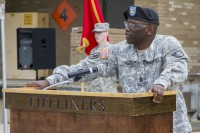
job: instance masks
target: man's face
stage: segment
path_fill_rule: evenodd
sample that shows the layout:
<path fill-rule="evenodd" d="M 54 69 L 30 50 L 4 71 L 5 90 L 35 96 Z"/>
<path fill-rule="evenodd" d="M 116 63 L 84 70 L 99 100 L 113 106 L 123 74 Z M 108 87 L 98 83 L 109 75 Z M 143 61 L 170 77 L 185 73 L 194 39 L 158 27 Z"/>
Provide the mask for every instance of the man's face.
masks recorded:
<path fill-rule="evenodd" d="M 144 40 L 147 35 L 148 30 L 147 29 L 149 24 L 142 21 L 128 19 L 126 23 L 125 21 L 125 32 L 127 43 L 137 45 L 141 44 Z"/>
<path fill-rule="evenodd" d="M 107 31 L 103 32 L 94 32 L 95 39 L 97 43 L 100 43 L 106 41 L 104 40 L 108 40 L 107 39 L 108 32 Z"/>

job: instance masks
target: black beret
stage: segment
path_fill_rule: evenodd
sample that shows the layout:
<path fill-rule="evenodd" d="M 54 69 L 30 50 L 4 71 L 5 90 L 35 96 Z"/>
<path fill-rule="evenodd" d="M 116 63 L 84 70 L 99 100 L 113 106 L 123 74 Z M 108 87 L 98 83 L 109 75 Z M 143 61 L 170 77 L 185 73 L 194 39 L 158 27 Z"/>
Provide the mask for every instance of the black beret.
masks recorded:
<path fill-rule="evenodd" d="M 146 8 L 137 6 L 129 6 L 124 12 L 124 16 L 126 20 L 129 19 L 138 20 L 154 24 L 159 25 L 159 17 L 156 11 L 150 8 Z"/>

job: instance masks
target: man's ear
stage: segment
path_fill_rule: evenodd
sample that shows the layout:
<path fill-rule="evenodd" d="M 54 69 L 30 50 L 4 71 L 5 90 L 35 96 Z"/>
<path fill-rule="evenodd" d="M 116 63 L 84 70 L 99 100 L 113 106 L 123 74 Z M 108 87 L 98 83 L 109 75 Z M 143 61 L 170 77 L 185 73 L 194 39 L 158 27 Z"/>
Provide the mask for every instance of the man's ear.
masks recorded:
<path fill-rule="evenodd" d="M 154 26 L 152 25 L 150 25 L 148 29 L 148 35 L 150 35 L 154 34 Z"/>

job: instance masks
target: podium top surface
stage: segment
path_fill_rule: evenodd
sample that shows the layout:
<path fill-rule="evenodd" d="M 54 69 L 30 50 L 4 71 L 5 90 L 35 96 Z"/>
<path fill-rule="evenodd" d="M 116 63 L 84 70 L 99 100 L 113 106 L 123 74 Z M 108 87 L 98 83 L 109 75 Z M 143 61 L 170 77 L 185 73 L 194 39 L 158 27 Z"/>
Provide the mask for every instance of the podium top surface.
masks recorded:
<path fill-rule="evenodd" d="M 127 98 L 131 98 L 148 97 L 152 97 L 153 95 L 153 93 L 143 92 L 145 93 L 115 93 L 99 92 L 89 92 L 73 91 L 56 90 L 42 90 L 30 87 L 25 87 L 23 88 L 13 88 L 3 89 L 2 91 L 6 93 L 16 93 L 33 94 L 42 94 L 59 95 L 63 95 L 80 96 L 91 96 L 106 97 L 110 97 Z M 164 96 L 171 95 L 176 95 L 176 91 L 165 91 L 164 94 Z"/>

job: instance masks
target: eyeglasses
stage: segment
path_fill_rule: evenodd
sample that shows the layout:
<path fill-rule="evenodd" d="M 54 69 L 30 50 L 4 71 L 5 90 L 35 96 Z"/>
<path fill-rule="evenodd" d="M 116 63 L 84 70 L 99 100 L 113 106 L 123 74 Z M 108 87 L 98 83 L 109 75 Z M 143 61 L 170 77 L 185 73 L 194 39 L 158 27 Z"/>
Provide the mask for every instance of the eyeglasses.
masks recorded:
<path fill-rule="evenodd" d="M 136 24 L 130 23 L 125 21 L 124 23 L 125 27 L 130 27 L 128 28 L 134 29 L 135 27 L 146 26 L 148 25 L 142 24 Z"/>

